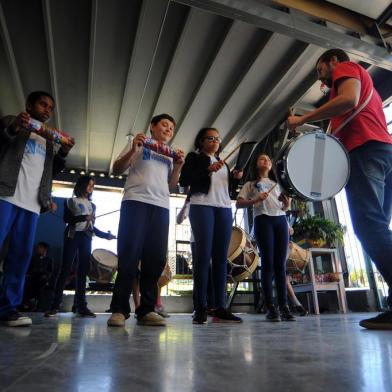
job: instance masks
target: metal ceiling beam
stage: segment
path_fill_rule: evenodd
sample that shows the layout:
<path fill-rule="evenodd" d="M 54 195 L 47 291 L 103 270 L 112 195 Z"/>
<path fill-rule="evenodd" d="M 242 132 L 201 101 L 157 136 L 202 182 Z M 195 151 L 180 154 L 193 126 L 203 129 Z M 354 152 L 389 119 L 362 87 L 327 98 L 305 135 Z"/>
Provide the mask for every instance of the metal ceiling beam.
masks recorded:
<path fill-rule="evenodd" d="M 55 54 L 53 34 L 52 24 L 52 20 L 50 6 L 50 0 L 42 0 L 43 14 L 44 24 L 45 26 L 46 42 L 49 64 L 49 69 L 51 86 L 52 94 L 56 102 L 54 112 L 55 110 L 55 126 L 62 130 L 61 114 L 57 82 L 57 75 Z"/>
<path fill-rule="evenodd" d="M 120 138 L 124 141 L 121 145 L 125 144 L 125 139 L 126 133 L 132 132 L 139 113 L 148 82 L 151 71 L 166 18 L 170 3 L 170 0 L 163 0 L 158 3 L 156 0 L 145 0 L 142 4 L 142 8 L 139 18 L 137 31 L 130 61 L 127 79 L 124 91 L 122 103 L 112 149 L 109 168 L 109 173 L 112 173 L 113 164 L 118 152 L 118 146 Z M 143 74 L 136 72 L 143 67 L 145 69 Z M 143 64 L 148 62 L 149 66 L 147 70 Z M 136 102 L 135 97 L 140 97 Z M 130 115 L 130 106 L 132 112 Z"/>
<path fill-rule="evenodd" d="M 343 49 L 365 61 L 386 69 L 392 70 L 392 54 L 385 49 L 374 44 L 369 43 L 344 33 L 338 32 L 314 22 L 271 7 L 254 0 L 172 0 L 179 3 L 198 8 L 233 19 L 243 21 L 271 31 L 287 35 L 298 40 L 325 48 L 331 48 L 335 47 Z"/>
<path fill-rule="evenodd" d="M 97 26 L 98 0 L 92 0 L 91 16 L 90 37 L 89 59 L 88 82 L 87 102 L 86 125 L 86 139 L 85 170 L 88 171 L 89 169 L 89 160 L 91 139 L 91 124 L 92 108 L 93 94 L 94 72 L 95 60 L 96 52 L 96 48 Z"/>
<path fill-rule="evenodd" d="M 304 0 L 273 0 L 273 2 L 288 8 L 291 8 L 302 12 L 308 15 L 318 18 L 318 19 L 335 23 L 346 28 L 350 31 L 365 35 L 367 34 L 366 28 L 371 26 L 374 22 L 371 18 L 358 14 L 352 11 L 332 3 L 322 0 L 314 0 L 310 1 Z"/>
<path fill-rule="evenodd" d="M 377 19 L 376 21 L 377 23 L 380 27 L 384 25 L 392 16 L 392 2 L 382 13 Z"/>
<path fill-rule="evenodd" d="M 17 99 L 19 104 L 22 109 L 25 105 L 25 100 L 23 87 L 14 52 L 11 40 L 9 33 L 3 8 L 0 1 L 0 32 L 4 45 L 6 52 L 7 58 L 9 65 L 14 84 Z"/>

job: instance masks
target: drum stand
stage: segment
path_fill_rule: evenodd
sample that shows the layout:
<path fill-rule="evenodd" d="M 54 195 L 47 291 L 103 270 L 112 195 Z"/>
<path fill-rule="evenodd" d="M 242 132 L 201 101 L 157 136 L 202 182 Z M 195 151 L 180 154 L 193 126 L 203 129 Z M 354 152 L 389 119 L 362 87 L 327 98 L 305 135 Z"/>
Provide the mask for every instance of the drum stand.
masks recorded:
<path fill-rule="evenodd" d="M 226 308 L 230 309 L 237 294 L 237 290 L 240 283 L 245 282 L 252 283 L 253 288 L 252 291 L 247 291 L 246 294 L 253 294 L 253 302 L 238 302 L 234 303 L 235 306 L 246 306 L 253 305 L 256 312 L 260 314 L 264 303 L 261 282 L 261 267 L 262 266 L 258 265 L 250 278 L 247 278 L 238 283 L 238 281 L 234 282 L 232 289 L 227 299 L 226 304 Z"/>
<path fill-rule="evenodd" d="M 233 305 L 238 306 L 246 306 L 253 305 L 256 312 L 260 314 L 264 303 L 263 296 L 261 281 L 261 265 L 257 265 L 256 270 L 252 273 L 251 278 L 246 278 L 240 281 L 234 281 L 232 289 L 226 301 L 226 309 L 230 309 L 237 294 L 239 283 L 243 282 L 247 282 L 252 283 L 252 291 L 247 291 L 246 294 L 253 294 L 253 302 L 237 302 Z M 232 223 L 237 225 L 237 209 L 236 209 Z"/>

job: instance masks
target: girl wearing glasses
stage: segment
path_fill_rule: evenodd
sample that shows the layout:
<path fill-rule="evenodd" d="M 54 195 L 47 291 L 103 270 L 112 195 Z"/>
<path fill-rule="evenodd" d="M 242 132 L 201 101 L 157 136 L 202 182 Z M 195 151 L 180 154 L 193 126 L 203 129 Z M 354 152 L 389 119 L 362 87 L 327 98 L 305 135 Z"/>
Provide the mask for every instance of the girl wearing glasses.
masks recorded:
<path fill-rule="evenodd" d="M 210 262 L 212 262 L 212 273 L 213 287 L 215 294 L 216 309 L 213 316 L 213 322 L 230 322 L 239 323 L 243 320 L 225 309 L 227 269 L 227 256 L 232 228 L 232 217 L 231 202 L 229 194 L 230 176 L 229 167 L 218 157 L 221 149 L 221 140 L 218 130 L 214 128 L 203 128 L 198 133 L 194 142 L 196 152 L 192 152 L 187 155 L 180 177 L 180 186 L 190 186 L 190 209 L 189 216 L 195 240 L 195 257 L 193 261 L 194 283 L 194 309 L 193 324 L 207 324 L 207 288 Z M 242 177 L 242 172 L 235 172 L 234 175 L 237 180 Z"/>

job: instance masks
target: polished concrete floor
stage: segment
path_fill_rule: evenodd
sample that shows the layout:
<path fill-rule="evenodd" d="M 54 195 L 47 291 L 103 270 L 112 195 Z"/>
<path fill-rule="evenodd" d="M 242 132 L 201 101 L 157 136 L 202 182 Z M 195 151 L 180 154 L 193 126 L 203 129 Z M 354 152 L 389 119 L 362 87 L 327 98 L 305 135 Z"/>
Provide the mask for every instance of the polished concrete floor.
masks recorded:
<path fill-rule="evenodd" d="M 190 315 L 172 315 L 166 328 L 137 326 L 133 318 L 128 320 L 126 328 L 108 329 L 106 325 L 107 315 L 101 314 L 95 319 L 75 319 L 70 312 L 53 319 L 44 319 L 41 314 L 32 314 L 34 326 L 25 328 L 0 328 L 0 391 L 44 392 L 49 391 L 166 391 L 204 391 L 290 391 L 375 392 L 392 391 L 392 331 L 368 331 L 358 327 L 358 320 L 370 314 L 328 315 L 300 318 L 294 323 L 266 323 L 263 315 L 244 315 L 244 323 L 235 325 L 222 324 L 192 325 Z"/>

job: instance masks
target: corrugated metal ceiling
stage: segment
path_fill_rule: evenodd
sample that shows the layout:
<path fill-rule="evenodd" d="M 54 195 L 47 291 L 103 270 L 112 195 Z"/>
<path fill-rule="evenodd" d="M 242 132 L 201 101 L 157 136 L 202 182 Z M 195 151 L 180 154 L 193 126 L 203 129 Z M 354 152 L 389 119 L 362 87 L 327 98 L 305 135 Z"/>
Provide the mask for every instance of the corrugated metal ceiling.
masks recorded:
<path fill-rule="evenodd" d="M 355 39 L 343 32 L 330 30 L 324 37 L 317 29 L 326 28 L 315 23 L 312 18 L 281 11 L 270 1 L 231 1 L 103 0 L 29 0 L 0 0 L 1 39 L 0 44 L 0 115 L 15 114 L 22 110 L 25 95 L 32 90 L 42 89 L 52 92 L 57 102 L 54 125 L 73 135 L 77 142 L 68 159 L 68 167 L 106 172 L 110 172 L 113 161 L 125 144 L 127 134 L 147 130 L 150 116 L 162 112 L 170 113 L 178 120 L 178 126 L 172 145 L 191 151 L 195 133 L 203 126 L 216 126 L 222 134 L 226 151 L 245 138 L 259 141 L 286 117 L 289 104 L 304 108 L 316 104 L 322 98 L 314 71 L 315 60 L 333 41 L 335 33 L 338 39 L 347 37 L 347 46 Z M 364 60 L 364 52 L 369 53 L 373 74 L 381 73 L 385 99 L 392 95 L 391 77 L 392 59 L 384 49 L 356 39 L 351 51 L 357 59 Z M 294 27 L 285 22 L 285 14 L 294 23 Z"/>

